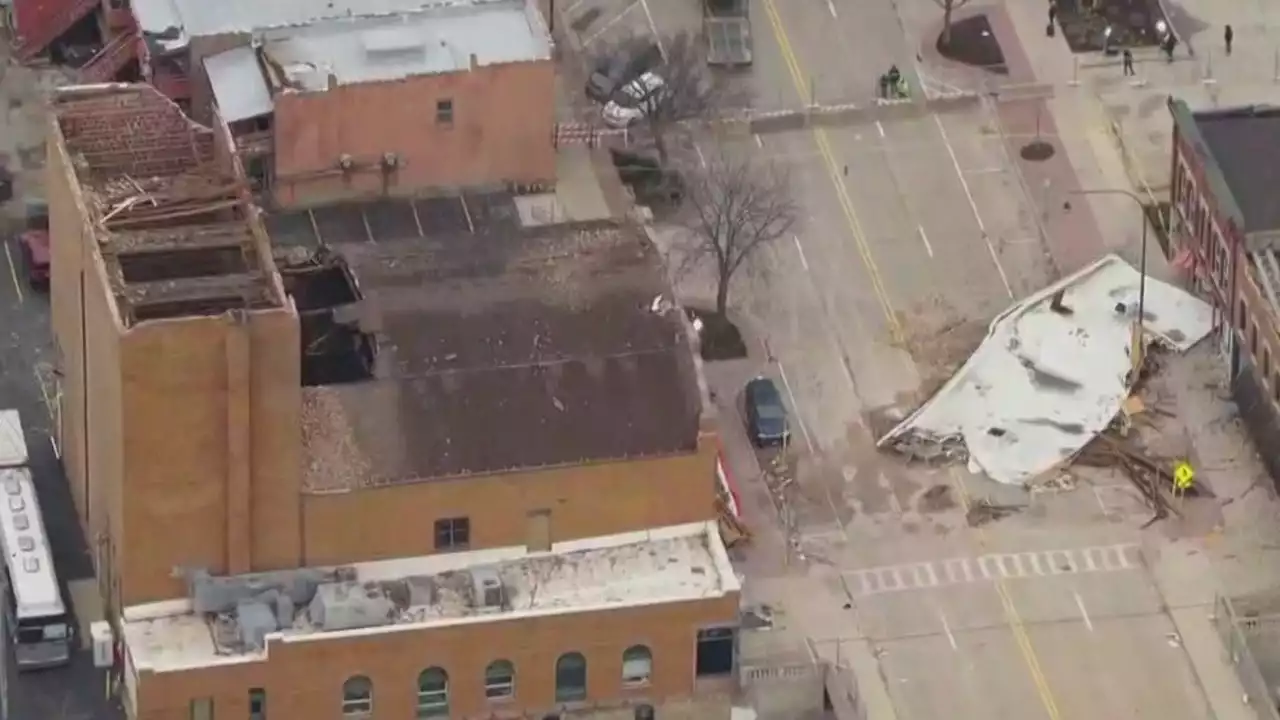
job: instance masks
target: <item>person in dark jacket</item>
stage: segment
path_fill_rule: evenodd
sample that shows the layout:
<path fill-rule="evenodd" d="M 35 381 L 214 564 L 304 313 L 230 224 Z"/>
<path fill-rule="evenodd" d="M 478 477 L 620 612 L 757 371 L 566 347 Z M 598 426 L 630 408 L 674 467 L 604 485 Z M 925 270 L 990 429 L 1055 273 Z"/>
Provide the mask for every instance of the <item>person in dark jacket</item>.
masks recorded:
<path fill-rule="evenodd" d="M 1233 27 L 1229 24 L 1225 26 L 1224 35 L 1224 42 L 1226 55 L 1230 56 L 1232 52 L 1232 47 L 1234 36 Z"/>

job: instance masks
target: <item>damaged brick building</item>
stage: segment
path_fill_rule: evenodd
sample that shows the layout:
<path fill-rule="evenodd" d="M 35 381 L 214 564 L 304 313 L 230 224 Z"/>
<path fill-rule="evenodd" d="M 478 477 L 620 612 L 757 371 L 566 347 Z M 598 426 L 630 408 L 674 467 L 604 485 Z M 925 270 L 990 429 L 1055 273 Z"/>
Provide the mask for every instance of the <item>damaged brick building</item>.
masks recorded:
<path fill-rule="evenodd" d="M 53 318 L 59 361 L 59 439 L 80 520 L 96 546 L 95 564 L 118 645 L 124 704 L 134 718 L 248 717 L 339 718 L 578 716 L 627 719 L 658 709 L 661 718 L 728 718 L 740 587 L 714 522 L 717 435 L 686 322 L 680 312 L 652 301 L 668 291 L 661 263 L 641 231 L 610 221 L 554 226 L 523 221 L 522 199 L 503 194 L 372 203 L 344 224 L 316 210 L 263 223 L 228 131 L 194 124 L 154 87 L 118 85 L 62 89 L 55 97 L 49 131 L 48 191 L 53 235 Z"/>
<path fill-rule="evenodd" d="M 1174 264 L 1189 270 L 1201 294 L 1212 301 L 1225 331 L 1219 335 L 1224 355 L 1228 358 L 1234 399 L 1273 479 L 1280 483 L 1280 261 L 1280 204 L 1275 203 L 1275 169 L 1280 166 L 1280 107 L 1250 106 L 1194 112 L 1183 101 L 1171 98 L 1169 104 L 1174 126 L 1171 194 Z"/>

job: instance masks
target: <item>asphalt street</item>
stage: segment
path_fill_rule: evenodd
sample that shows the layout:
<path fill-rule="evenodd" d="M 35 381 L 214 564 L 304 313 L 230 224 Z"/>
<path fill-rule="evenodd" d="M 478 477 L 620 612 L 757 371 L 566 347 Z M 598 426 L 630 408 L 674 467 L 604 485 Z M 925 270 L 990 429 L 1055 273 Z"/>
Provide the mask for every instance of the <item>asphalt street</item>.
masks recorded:
<path fill-rule="evenodd" d="M 875 452 L 872 439 L 890 415 L 907 413 L 926 398 L 978 344 L 990 320 L 1014 301 L 1049 284 L 1053 267 L 1042 238 L 1039 192 L 1008 153 L 1010 139 L 995 107 L 986 99 L 945 111 L 868 112 L 852 124 L 721 139 L 701 150 L 751 156 L 785 170 L 805 214 L 795 236 L 768 247 L 736 290 L 741 313 L 766 347 L 803 429 L 802 492 L 788 512 L 799 519 L 799 546 L 813 565 L 790 597 L 778 599 L 797 618 L 812 617 L 808 637 L 820 645 L 867 645 L 879 671 L 858 675 L 859 683 L 882 682 L 900 720 L 931 720 L 936 717 L 1035 719 L 1134 717 L 1208 719 L 1208 709 L 1157 589 L 1135 548 L 1117 568 L 1103 572 L 1052 571 L 1057 558 L 1103 562 L 1089 548 L 1138 545 L 1144 514 L 1122 491 L 1088 489 L 1031 497 L 955 470 L 913 468 Z M 906 40 L 891 2 L 845 8 L 841 3 L 760 1 L 754 4 L 756 62 L 750 78 L 758 106 L 794 106 L 812 93 L 822 103 L 867 103 L 875 74 L 904 56 L 917 40 Z M 937 587 L 908 579 L 946 571 L 947 561 L 965 557 L 973 573 L 991 553 L 1029 553 L 1042 572 L 1000 574 Z M 963 520 L 967 501 L 1011 492 L 1020 511 L 1015 517 L 974 529 Z M 856 581 L 885 566 L 899 591 L 862 594 Z M 814 592 L 815 575 L 827 594 Z"/>

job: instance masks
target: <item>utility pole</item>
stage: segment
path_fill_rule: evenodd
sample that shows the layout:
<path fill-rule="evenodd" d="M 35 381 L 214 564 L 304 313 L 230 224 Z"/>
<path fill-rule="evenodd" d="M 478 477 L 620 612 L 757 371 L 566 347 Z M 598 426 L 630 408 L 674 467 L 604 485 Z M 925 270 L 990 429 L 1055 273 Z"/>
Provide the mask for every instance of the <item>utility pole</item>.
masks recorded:
<path fill-rule="evenodd" d="M 1140 212 L 1141 228 L 1140 276 L 1137 315 L 1132 325 L 1131 350 L 1131 380 L 1136 380 L 1143 363 L 1145 352 L 1144 331 L 1145 315 L 1145 293 L 1147 274 L 1148 236 L 1148 219 L 1146 215 L 1146 206 L 1138 195 L 1130 191 L 1122 189 L 1087 189 L 1068 192 L 1069 195 L 1111 195 L 1127 197 L 1137 205 Z M 1064 206 L 1070 210 L 1069 202 Z"/>

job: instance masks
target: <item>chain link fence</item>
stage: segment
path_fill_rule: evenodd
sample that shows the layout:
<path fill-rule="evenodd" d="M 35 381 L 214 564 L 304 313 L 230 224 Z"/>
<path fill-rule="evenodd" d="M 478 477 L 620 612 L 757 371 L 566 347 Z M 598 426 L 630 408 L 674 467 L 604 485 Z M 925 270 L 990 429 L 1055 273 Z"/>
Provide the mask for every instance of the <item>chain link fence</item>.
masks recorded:
<path fill-rule="evenodd" d="M 1231 599 L 1220 595 L 1216 600 L 1213 622 L 1227 655 L 1246 693 L 1245 701 L 1255 712 L 1258 720 L 1280 720 L 1272 685 L 1280 680 L 1280 595 L 1268 595 Z"/>

